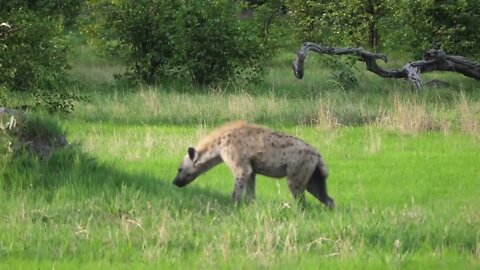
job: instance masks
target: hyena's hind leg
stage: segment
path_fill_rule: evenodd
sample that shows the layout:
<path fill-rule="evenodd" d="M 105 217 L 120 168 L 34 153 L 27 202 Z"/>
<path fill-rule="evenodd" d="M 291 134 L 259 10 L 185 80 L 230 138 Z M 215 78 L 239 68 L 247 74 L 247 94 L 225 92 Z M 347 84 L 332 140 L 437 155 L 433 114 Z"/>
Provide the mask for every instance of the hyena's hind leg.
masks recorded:
<path fill-rule="evenodd" d="M 304 165 L 294 169 L 294 170 L 287 172 L 287 180 L 288 186 L 294 198 L 298 203 L 301 208 L 305 208 L 306 204 L 305 195 L 305 191 L 309 175 L 310 175 L 313 169 L 310 165 L 306 163 Z"/>
<path fill-rule="evenodd" d="M 310 178 L 317 166 L 317 164 L 315 163 L 310 162 L 309 163 L 310 159 L 300 160 L 300 166 L 290 166 L 290 170 L 287 170 L 288 187 L 292 193 L 293 197 L 297 200 L 301 208 L 305 208 L 306 204 L 305 195 L 305 191 L 308 182 Z"/>
<path fill-rule="evenodd" d="M 319 167 L 317 166 L 314 171 L 308 183 L 307 184 L 307 191 L 317 198 L 319 201 L 326 205 L 329 209 L 333 209 L 335 206 L 334 200 L 330 197 L 329 197 L 327 192 L 326 181 L 327 175 L 326 173 L 321 171 Z"/>
<path fill-rule="evenodd" d="M 289 188 L 292 194 L 292 195 L 297 202 L 301 208 L 305 208 L 306 204 L 305 194 L 305 185 L 300 183 L 302 182 L 297 179 L 298 178 L 287 177 L 288 185 Z"/>

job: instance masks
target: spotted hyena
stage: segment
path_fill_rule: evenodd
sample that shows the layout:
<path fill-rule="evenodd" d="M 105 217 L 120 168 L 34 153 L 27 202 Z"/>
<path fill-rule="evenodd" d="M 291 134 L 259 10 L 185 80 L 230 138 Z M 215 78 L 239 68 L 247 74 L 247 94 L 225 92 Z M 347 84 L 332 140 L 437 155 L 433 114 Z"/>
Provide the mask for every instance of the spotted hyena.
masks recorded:
<path fill-rule="evenodd" d="M 195 148 L 189 147 L 186 155 L 178 168 L 178 172 L 173 182 L 176 186 L 183 187 L 190 183 L 200 175 L 215 166 L 223 162 L 229 167 L 233 174 L 235 182 L 232 198 L 234 202 L 239 202 L 246 189 L 246 200 L 255 199 L 255 184 L 256 174 L 277 178 L 287 177 L 289 189 L 294 197 L 303 205 L 304 201 L 304 191 L 306 190 L 331 209 L 334 207 L 334 200 L 328 196 L 326 186 L 327 170 L 324 160 L 315 149 L 300 139 L 259 126 L 240 121 L 227 124 L 214 131 L 199 142 Z"/>

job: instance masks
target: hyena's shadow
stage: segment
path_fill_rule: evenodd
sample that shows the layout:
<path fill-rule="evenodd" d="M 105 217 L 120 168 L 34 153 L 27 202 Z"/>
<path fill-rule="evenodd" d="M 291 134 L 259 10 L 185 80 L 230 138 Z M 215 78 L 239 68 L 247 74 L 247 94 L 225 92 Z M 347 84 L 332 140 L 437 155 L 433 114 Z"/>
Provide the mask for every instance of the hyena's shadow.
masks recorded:
<path fill-rule="evenodd" d="M 80 190 L 91 197 L 98 197 L 107 202 L 112 201 L 119 196 L 133 197 L 138 196 L 150 202 L 160 202 L 164 199 L 171 202 L 171 206 L 182 205 L 194 208 L 200 208 L 215 200 L 220 205 L 231 205 L 231 195 L 214 190 L 193 185 L 186 189 L 180 189 L 172 184 L 171 179 L 154 173 L 136 172 L 129 172 L 107 163 L 99 161 L 94 157 L 84 152 L 76 145 L 55 151 L 48 160 L 41 162 L 32 155 L 25 155 L 11 160 L 9 164 L 12 170 L 25 174 L 25 177 L 8 177 L 1 182 L 6 193 L 13 192 L 19 188 L 26 188 L 36 190 L 43 194 L 47 194 L 47 199 L 52 199 L 57 190 L 65 190 L 76 194 Z M 25 164 L 37 164 L 37 166 L 32 165 L 25 171 Z"/>
<path fill-rule="evenodd" d="M 192 185 L 187 188 L 179 188 L 175 186 L 170 183 L 168 190 L 169 190 L 168 195 L 170 200 L 178 205 L 182 205 L 197 208 L 204 208 L 208 205 L 212 206 L 215 205 L 221 206 L 223 208 L 230 208 L 234 206 L 232 202 L 231 194 L 223 191 L 210 189 L 210 188 L 203 187 L 196 185 Z"/>

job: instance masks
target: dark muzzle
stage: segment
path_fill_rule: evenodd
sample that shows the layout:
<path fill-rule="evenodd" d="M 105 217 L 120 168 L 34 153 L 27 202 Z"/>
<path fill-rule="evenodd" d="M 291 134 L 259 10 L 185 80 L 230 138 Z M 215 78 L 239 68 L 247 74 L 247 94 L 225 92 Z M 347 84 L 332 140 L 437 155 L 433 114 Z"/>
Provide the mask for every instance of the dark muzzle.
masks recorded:
<path fill-rule="evenodd" d="M 172 183 L 174 185 L 178 187 L 182 187 L 186 186 L 187 182 L 184 180 L 178 179 L 176 177 Z"/>

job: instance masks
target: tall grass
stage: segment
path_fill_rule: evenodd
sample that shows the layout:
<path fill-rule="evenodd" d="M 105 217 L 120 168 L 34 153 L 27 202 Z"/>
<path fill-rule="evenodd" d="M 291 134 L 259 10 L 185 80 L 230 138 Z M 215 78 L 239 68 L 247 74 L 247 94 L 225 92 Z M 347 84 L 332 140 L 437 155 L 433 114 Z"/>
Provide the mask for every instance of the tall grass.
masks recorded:
<path fill-rule="evenodd" d="M 336 90 L 313 97 L 294 99 L 271 91 L 266 95 L 251 94 L 245 90 L 232 93 L 219 92 L 195 93 L 180 93 L 159 87 L 144 87 L 135 92 L 103 94 L 95 93 L 91 94 L 93 102 L 77 104 L 78 110 L 73 114 L 76 119 L 88 122 L 105 122 L 122 124 L 172 124 L 217 125 L 224 122 L 241 119 L 252 122 L 272 124 L 276 126 L 289 126 L 296 125 L 315 126 L 329 129 L 341 127 L 370 125 L 381 126 L 403 134 L 416 134 L 420 132 L 439 131 L 446 134 L 452 131 L 460 131 L 475 135 L 479 135 L 479 113 L 480 101 L 466 97 L 465 92 L 456 92 L 448 94 L 448 98 L 438 98 L 445 90 L 429 89 L 421 93 L 405 92 L 405 89 L 394 89 L 384 94 L 377 93 L 369 94 Z"/>
<path fill-rule="evenodd" d="M 470 79 L 463 79 L 458 74 L 440 73 L 429 73 L 422 76 L 425 81 L 432 79 L 443 79 L 452 85 L 448 88 L 425 88 L 415 92 L 407 81 L 383 79 L 364 70 L 362 63 L 358 64 L 356 72 L 360 85 L 354 89 L 345 90 L 329 75 L 331 71 L 319 62 L 320 56 L 313 54 L 306 64 L 305 80 L 296 80 L 291 72 L 289 56 L 293 59 L 294 55 L 282 54 L 275 63 L 277 67 L 269 70 L 263 83 L 256 85 L 229 85 L 217 87 L 200 87 L 177 81 L 168 81 L 156 86 L 142 86 L 135 88 L 112 84 L 115 74 L 120 73 L 121 67 L 117 62 L 98 61 L 98 57 L 88 47 L 82 46 L 74 57 L 77 69 L 72 70 L 72 75 L 86 83 L 85 94 L 90 98 L 90 102 L 77 104 L 78 108 L 75 113 L 75 117 L 88 121 L 98 121 L 152 124 L 158 123 L 169 124 L 217 124 L 232 120 L 242 119 L 254 122 L 284 125 L 311 125 L 333 127 L 368 125 L 372 124 L 385 126 L 406 134 L 432 130 L 447 133 L 451 130 L 460 130 L 474 134 L 478 133 L 480 94 L 478 83 Z M 87 71 L 98 77 L 93 80 L 87 80 L 82 77 Z M 97 70 L 91 69 L 92 64 L 101 68 Z"/>

